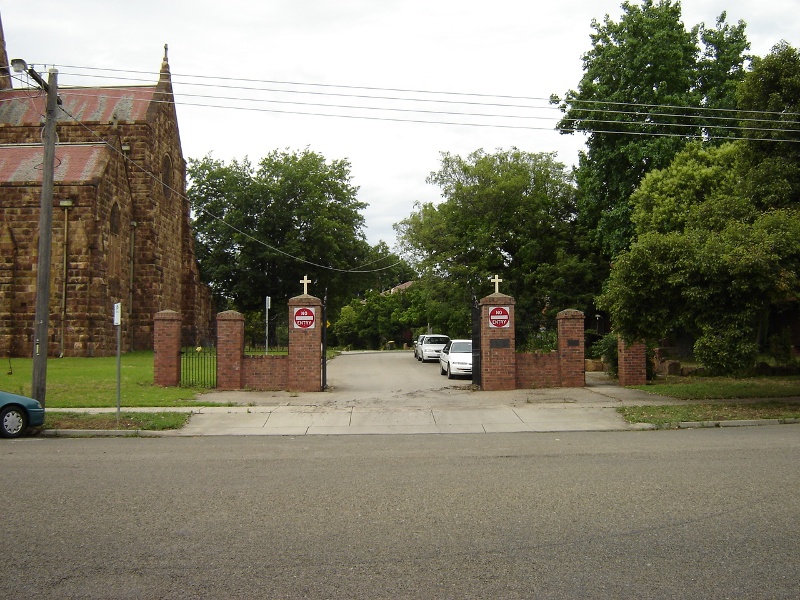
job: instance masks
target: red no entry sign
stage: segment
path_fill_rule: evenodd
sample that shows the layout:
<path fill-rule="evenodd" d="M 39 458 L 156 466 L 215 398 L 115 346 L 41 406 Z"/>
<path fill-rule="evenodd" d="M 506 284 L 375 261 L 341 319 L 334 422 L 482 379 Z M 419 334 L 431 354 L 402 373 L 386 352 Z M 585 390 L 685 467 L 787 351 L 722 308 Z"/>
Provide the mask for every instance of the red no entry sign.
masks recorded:
<path fill-rule="evenodd" d="M 295 328 L 309 329 L 315 327 L 315 312 L 314 308 L 303 307 L 294 309 L 294 317 L 293 317 Z"/>
<path fill-rule="evenodd" d="M 510 319 L 509 308 L 502 306 L 490 307 L 489 312 L 489 325 L 493 328 L 506 328 L 510 326 Z"/>

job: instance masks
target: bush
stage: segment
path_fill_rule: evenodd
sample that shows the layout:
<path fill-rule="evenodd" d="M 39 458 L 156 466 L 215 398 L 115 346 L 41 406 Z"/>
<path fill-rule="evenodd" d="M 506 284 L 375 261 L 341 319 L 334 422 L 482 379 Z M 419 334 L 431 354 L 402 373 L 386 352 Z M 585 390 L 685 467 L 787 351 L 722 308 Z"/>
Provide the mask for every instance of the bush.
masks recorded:
<path fill-rule="evenodd" d="M 618 336 L 614 333 L 607 333 L 591 345 L 590 350 L 590 355 L 601 358 L 608 367 L 609 374 L 615 378 L 618 374 Z"/>
<path fill-rule="evenodd" d="M 715 374 L 726 375 L 742 372 L 752 367 L 756 359 L 758 348 L 754 340 L 753 332 L 748 328 L 738 328 L 733 325 L 726 328 L 706 329 L 700 337 L 696 340 L 694 348 L 695 357 L 711 372 Z"/>
<path fill-rule="evenodd" d="M 539 353 L 547 353 L 558 349 L 558 336 L 555 330 L 544 329 L 532 332 L 527 339 L 518 349 L 520 352 Z"/>

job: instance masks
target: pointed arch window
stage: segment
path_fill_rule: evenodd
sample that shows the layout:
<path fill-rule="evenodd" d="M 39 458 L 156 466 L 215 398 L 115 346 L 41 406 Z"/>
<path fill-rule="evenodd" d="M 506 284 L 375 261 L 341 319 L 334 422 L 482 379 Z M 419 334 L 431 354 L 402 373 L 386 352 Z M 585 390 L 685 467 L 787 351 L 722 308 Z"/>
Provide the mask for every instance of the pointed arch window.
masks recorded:
<path fill-rule="evenodd" d="M 172 160 L 169 154 L 165 154 L 162 160 L 162 167 L 161 178 L 163 194 L 165 199 L 169 199 L 172 193 L 173 178 L 172 175 L 173 170 L 172 167 L 173 165 Z"/>
<path fill-rule="evenodd" d="M 111 208 L 110 219 L 110 232 L 113 234 L 118 235 L 120 231 L 120 209 L 118 203 L 114 202 Z"/>

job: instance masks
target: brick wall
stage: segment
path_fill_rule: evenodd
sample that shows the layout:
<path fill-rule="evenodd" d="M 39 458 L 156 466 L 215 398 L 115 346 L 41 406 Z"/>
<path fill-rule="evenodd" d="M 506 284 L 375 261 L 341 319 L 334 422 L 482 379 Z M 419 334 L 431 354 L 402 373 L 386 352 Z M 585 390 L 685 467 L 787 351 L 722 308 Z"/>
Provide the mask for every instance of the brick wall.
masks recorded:
<path fill-rule="evenodd" d="M 557 351 L 546 353 L 517 353 L 516 358 L 516 389 L 522 389 L 561 387 L 561 379 L 559 355 Z"/>
<path fill-rule="evenodd" d="M 645 385 L 647 381 L 646 366 L 646 348 L 645 344 L 640 342 L 634 343 L 627 343 L 621 338 L 618 339 L 618 371 L 619 385 L 624 386 Z"/>
<path fill-rule="evenodd" d="M 244 356 L 244 315 L 235 311 L 227 311 L 217 315 L 217 389 L 236 389 L 310 391 L 322 391 L 322 324 L 317 321 L 312 329 L 295 327 L 293 317 L 295 308 L 313 308 L 317 319 L 321 319 L 321 300 L 307 294 L 289 300 L 289 356 Z"/>
<path fill-rule="evenodd" d="M 290 360 L 288 356 L 261 355 L 263 356 L 245 356 L 243 364 L 243 388 L 257 390 L 284 390 L 289 388 L 289 376 Z"/>

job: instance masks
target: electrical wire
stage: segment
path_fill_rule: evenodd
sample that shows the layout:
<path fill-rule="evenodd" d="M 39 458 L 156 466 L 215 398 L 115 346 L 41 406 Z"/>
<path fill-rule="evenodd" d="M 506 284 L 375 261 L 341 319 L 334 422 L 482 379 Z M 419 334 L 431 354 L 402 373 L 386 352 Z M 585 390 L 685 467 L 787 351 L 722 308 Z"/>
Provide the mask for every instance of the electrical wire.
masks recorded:
<path fill-rule="evenodd" d="M 390 265 L 376 269 L 364 270 L 361 267 L 370 265 L 390 256 L 382 257 L 360 266 L 349 269 L 343 269 L 310 261 L 291 254 L 263 241 L 248 233 L 236 227 L 201 206 L 198 210 L 248 239 L 284 256 L 293 260 L 322 269 L 342 273 L 357 273 L 364 274 L 380 272 L 390 269 L 402 263 L 402 259 Z M 120 155 L 125 160 L 159 184 L 170 190 L 184 200 L 191 202 L 188 197 L 169 185 L 165 185 L 161 178 L 143 166 L 129 158 L 117 148 L 105 140 L 62 107 L 58 108 L 70 119 L 85 129 L 101 143 Z"/>
<path fill-rule="evenodd" d="M 554 100 L 537 97 L 482 94 L 459 92 L 292 82 L 195 75 L 170 74 L 174 98 L 202 98 L 235 102 L 256 102 L 321 107 L 334 109 L 432 114 L 445 114 L 481 118 L 516 119 L 547 119 L 548 117 L 528 115 L 493 114 L 458 111 L 442 111 L 384 106 L 371 106 L 293 101 L 235 96 L 222 96 L 186 93 L 173 88 L 185 86 L 200 86 L 252 92 L 253 91 L 284 94 L 311 94 L 332 97 L 356 98 L 386 102 L 430 103 L 498 108 L 521 108 L 525 109 L 563 111 L 561 107 L 553 106 Z M 743 116 L 748 115 L 779 116 L 781 126 L 800 124 L 786 117 L 800 117 L 798 113 L 767 111 L 742 111 L 730 109 L 591 100 L 573 99 L 565 99 L 575 110 L 606 115 L 612 114 L 634 118 L 668 117 L 674 119 L 695 119 L 763 123 L 766 119 Z M 368 115 L 338 114 L 257 108 L 195 102 L 175 102 L 179 105 L 329 117 L 360 118 L 372 120 L 448 125 L 548 130 L 558 129 L 503 124 L 471 123 L 402 118 L 374 117 Z M 264 84 L 334 89 L 377 91 L 387 93 L 417 94 L 467 98 L 524 100 L 530 102 L 544 102 L 546 105 L 514 104 L 468 100 L 454 100 L 438 98 L 418 98 L 398 96 L 354 94 L 327 91 L 319 92 L 302 89 L 286 89 L 264 88 Z M 67 66 L 68 68 L 117 73 L 146 74 L 152 78 L 147 80 L 137 78 L 136 81 L 151 82 L 155 74 L 151 72 Z M 233 82 L 257 83 L 262 86 L 180 82 L 181 77 L 193 79 Z M 774 128 L 776 132 L 794 133 L 794 129 Z M 687 126 L 683 123 L 666 122 L 664 126 Z M 607 107 L 632 107 L 636 110 L 618 110 Z M 114 80 L 131 80 L 132 78 L 115 75 Z M 693 124 L 697 127 L 713 127 L 711 123 Z M 659 112 L 671 108 L 682 112 Z M 89 75 L 93 77 L 112 78 L 100 75 Z M 607 108 L 579 108 L 583 106 Z"/>

